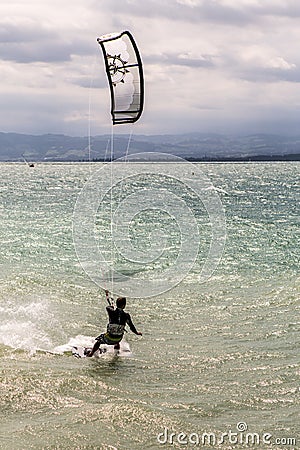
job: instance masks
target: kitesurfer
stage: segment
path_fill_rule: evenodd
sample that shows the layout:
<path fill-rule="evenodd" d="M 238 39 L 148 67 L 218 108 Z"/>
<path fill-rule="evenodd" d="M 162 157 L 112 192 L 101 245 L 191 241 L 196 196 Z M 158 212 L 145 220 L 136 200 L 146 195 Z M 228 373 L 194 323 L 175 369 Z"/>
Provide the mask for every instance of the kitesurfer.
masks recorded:
<path fill-rule="evenodd" d="M 124 311 L 126 304 L 126 297 L 119 297 L 116 301 L 116 308 L 114 308 L 113 303 L 113 299 L 110 298 L 108 289 L 106 292 L 106 298 L 109 304 L 106 308 L 109 318 L 109 322 L 107 326 L 107 332 L 99 335 L 96 339 L 96 341 L 91 351 L 87 352 L 86 356 L 91 357 L 99 348 L 101 344 L 114 345 L 114 349 L 119 350 L 120 348 L 120 341 L 122 340 L 125 330 L 125 325 L 127 324 L 133 333 L 142 337 L 142 333 L 137 331 L 131 319 L 130 314 Z"/>

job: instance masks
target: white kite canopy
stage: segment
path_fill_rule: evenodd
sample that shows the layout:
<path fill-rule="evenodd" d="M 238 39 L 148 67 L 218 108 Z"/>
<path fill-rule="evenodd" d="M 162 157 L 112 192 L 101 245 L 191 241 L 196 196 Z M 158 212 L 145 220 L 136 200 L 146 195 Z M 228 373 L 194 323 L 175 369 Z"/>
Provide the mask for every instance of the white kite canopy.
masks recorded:
<path fill-rule="evenodd" d="M 111 112 L 113 124 L 133 123 L 139 119 L 142 113 L 144 101 L 144 83 L 142 63 L 138 49 L 133 37 L 129 31 L 125 31 L 120 33 L 113 33 L 102 36 L 97 40 L 101 47 L 103 52 L 111 96 Z"/>

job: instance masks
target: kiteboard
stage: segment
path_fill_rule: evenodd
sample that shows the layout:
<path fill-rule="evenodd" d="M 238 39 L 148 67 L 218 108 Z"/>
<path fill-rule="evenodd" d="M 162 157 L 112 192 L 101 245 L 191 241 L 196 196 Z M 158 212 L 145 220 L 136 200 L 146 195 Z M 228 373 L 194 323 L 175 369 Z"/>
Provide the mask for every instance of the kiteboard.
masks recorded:
<path fill-rule="evenodd" d="M 132 356 L 132 353 L 130 349 L 129 344 L 125 341 L 121 341 L 120 345 L 120 349 L 114 349 L 114 346 L 104 344 L 93 354 L 92 358 L 98 358 L 106 355 L 126 357 L 127 356 Z M 92 346 L 74 345 L 73 343 L 72 350 L 72 355 L 77 358 L 83 358 L 88 357 L 89 352 L 92 350 Z"/>
<path fill-rule="evenodd" d="M 72 355 L 77 358 L 81 358 L 88 357 L 89 352 L 92 350 L 92 347 L 73 346 L 72 349 Z M 105 348 L 100 348 L 94 353 L 93 357 L 99 357 L 103 355 L 107 352 L 107 349 Z"/>

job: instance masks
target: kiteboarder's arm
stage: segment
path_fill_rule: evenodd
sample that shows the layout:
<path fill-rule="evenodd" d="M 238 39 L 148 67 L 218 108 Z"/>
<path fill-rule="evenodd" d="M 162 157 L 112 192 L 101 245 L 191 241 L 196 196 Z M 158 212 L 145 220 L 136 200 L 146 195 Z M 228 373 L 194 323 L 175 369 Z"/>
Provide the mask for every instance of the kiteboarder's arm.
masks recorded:
<path fill-rule="evenodd" d="M 137 331 L 131 319 L 131 317 L 129 313 L 127 313 L 127 323 L 130 329 L 134 334 L 142 336 L 142 333 Z"/>
<path fill-rule="evenodd" d="M 113 299 L 114 298 L 110 297 L 109 292 L 110 291 L 106 290 L 105 289 L 106 299 L 110 307 L 112 307 L 112 309 L 114 309 L 113 300 Z"/>

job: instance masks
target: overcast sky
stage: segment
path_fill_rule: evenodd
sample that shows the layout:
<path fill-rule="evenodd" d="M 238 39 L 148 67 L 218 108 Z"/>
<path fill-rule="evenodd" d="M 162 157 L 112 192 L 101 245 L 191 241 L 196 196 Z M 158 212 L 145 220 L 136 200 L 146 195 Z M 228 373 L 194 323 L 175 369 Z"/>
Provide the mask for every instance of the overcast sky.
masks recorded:
<path fill-rule="evenodd" d="M 92 135 L 110 132 L 110 100 L 101 50 L 96 41 L 97 37 L 110 32 L 130 30 L 136 39 L 144 64 L 146 94 L 144 115 L 134 126 L 134 134 L 152 134 L 188 132 L 249 133 L 265 132 L 272 133 L 297 134 L 300 108 L 300 0 L 40 0 L 2 0 L 0 6 L 0 70 L 1 76 L 0 131 L 32 133 L 61 133 L 73 135 L 88 135 L 89 125 Z M 128 131 L 119 124 L 116 132 Z"/>

